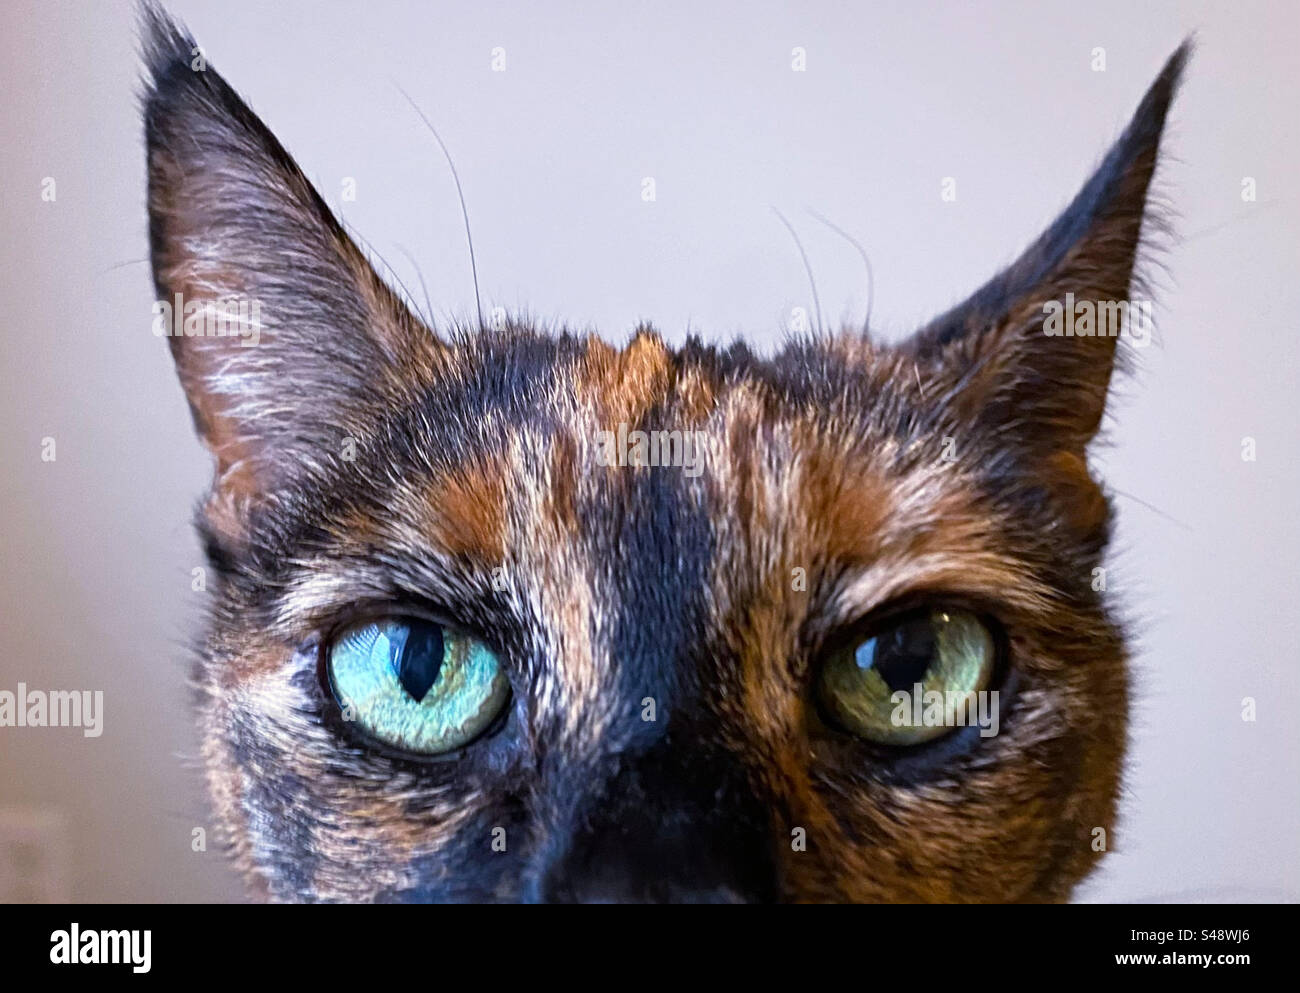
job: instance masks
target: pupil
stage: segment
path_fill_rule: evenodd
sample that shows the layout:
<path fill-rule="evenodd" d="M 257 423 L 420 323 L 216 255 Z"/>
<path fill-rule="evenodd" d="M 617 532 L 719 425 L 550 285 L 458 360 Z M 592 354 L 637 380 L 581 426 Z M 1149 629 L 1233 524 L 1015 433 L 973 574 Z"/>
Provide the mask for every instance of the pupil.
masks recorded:
<path fill-rule="evenodd" d="M 441 668 L 444 656 L 444 645 L 442 631 L 437 625 L 417 622 L 410 625 L 403 645 L 399 648 L 396 663 L 397 676 L 402 686 L 414 701 L 421 702 L 437 679 Z"/>
<path fill-rule="evenodd" d="M 936 638 L 934 626 L 927 615 L 901 624 L 879 637 L 876 655 L 876 669 L 891 691 L 911 691 L 915 684 L 922 683 L 933 661 L 936 647 Z"/>

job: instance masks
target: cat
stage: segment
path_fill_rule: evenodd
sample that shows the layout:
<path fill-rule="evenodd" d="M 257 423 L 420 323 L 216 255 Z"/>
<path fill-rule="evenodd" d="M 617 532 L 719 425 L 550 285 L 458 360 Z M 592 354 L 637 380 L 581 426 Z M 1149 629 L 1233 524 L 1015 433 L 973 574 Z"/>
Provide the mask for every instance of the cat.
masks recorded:
<path fill-rule="evenodd" d="M 1127 301 L 1142 288 L 1140 263 L 1161 220 L 1147 200 L 1167 113 L 1190 49 L 1174 52 L 1105 158 L 1061 216 L 1017 259 L 966 300 L 897 345 L 852 330 L 796 336 L 771 358 L 690 338 L 675 350 L 644 326 L 620 350 L 593 336 L 546 332 L 523 322 L 428 328 L 382 280 L 283 147 L 166 13 L 143 7 L 149 231 L 156 295 L 183 313 L 168 341 L 198 434 L 215 460 L 215 481 L 197 516 L 214 602 L 199 665 L 202 754 L 222 839 L 255 898 L 284 901 L 765 902 L 1064 902 L 1111 845 L 1126 742 L 1128 686 L 1125 634 L 1095 580 L 1112 527 L 1112 503 L 1086 461 L 1123 349 L 1114 333 L 1054 333 L 1046 316 L 1064 300 Z M 680 438 L 699 442 L 703 471 L 687 474 L 672 458 Z M 620 460 L 598 459 L 599 438 L 622 437 Z M 667 436 L 665 460 L 646 460 L 642 441 Z M 971 719 L 976 699 L 996 710 L 997 725 Z"/>

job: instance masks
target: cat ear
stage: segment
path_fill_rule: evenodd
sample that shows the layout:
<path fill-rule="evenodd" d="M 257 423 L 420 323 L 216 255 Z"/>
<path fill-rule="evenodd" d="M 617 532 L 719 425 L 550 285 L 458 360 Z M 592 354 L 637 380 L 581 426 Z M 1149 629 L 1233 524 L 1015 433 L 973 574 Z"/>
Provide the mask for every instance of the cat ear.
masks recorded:
<path fill-rule="evenodd" d="M 977 418 L 998 428 L 1014 426 L 1028 445 L 1081 451 L 1099 428 L 1116 355 L 1119 302 L 1128 309 L 1131 332 L 1142 319 L 1149 334 L 1149 302 L 1133 300 L 1134 271 L 1142 241 L 1144 220 L 1152 226 L 1147 191 L 1156 166 L 1165 119 L 1190 50 L 1190 40 L 1175 51 L 1141 102 L 1130 123 L 1068 208 L 1016 261 L 965 301 L 921 330 L 904 347 L 914 359 L 957 381 L 946 397 L 964 417 Z"/>
<path fill-rule="evenodd" d="M 217 493 L 237 501 L 265 497 L 300 463 L 318 463 L 347 444 L 367 418 L 416 380 L 429 378 L 441 362 L 443 348 L 382 281 L 284 148 L 209 63 L 191 38 L 152 3 L 141 5 L 147 78 L 144 105 L 152 266 L 159 301 L 154 308 L 154 333 L 166 334 L 198 431 L 217 460 Z"/>

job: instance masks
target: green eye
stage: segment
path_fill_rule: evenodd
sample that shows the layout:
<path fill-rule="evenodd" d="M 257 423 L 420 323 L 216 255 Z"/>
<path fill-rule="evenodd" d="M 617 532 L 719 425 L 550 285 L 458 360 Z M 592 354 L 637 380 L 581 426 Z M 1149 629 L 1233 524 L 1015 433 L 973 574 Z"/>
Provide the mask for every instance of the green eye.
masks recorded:
<path fill-rule="evenodd" d="M 330 686 L 346 720 L 354 720 L 368 735 L 393 748 L 419 755 L 436 755 L 464 746 L 484 731 L 505 707 L 510 688 L 495 654 L 482 641 L 421 618 L 387 618 L 352 629 L 336 640 L 329 650 L 327 663 Z"/>
<path fill-rule="evenodd" d="M 975 695 L 986 689 L 993 676 L 997 651 L 990 630 L 974 613 L 956 609 L 928 609 L 893 620 L 865 640 L 848 644 L 830 655 L 818 676 L 816 691 L 823 711 L 844 730 L 879 744 L 912 745 L 938 738 L 958 724 L 975 723 L 969 716 L 977 713 Z M 953 720 L 959 713 L 969 719 Z"/>

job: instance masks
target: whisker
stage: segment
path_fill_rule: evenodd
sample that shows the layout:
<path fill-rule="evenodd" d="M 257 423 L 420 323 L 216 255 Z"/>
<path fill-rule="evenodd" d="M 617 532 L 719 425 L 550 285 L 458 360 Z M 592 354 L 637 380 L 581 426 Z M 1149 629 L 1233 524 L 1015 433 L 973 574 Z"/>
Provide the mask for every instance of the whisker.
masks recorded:
<path fill-rule="evenodd" d="M 1282 202 L 1282 198 L 1274 198 L 1256 203 L 1250 213 L 1237 216 L 1198 230 L 1178 239 L 1181 244 L 1186 244 L 1217 233 L 1226 228 L 1242 221 L 1263 216 L 1268 216 L 1261 208 L 1275 206 Z"/>
<path fill-rule="evenodd" d="M 821 310 L 817 288 L 809 260 L 801 241 L 792 225 L 775 205 L 770 207 L 793 238 L 800 254 L 810 283 L 815 309 L 818 335 L 822 333 L 822 321 Z"/>
<path fill-rule="evenodd" d="M 426 283 L 421 268 L 410 252 L 403 245 L 397 244 L 395 246 L 407 259 L 416 271 L 422 291 L 427 315 L 426 322 L 431 329 L 432 327 L 432 306 Z"/>
<path fill-rule="evenodd" d="M 359 241 L 364 249 L 381 263 L 391 277 L 397 284 L 405 298 L 404 303 L 408 304 L 418 312 L 414 296 L 396 271 L 386 259 L 375 249 L 373 245 L 350 224 L 343 222 L 349 236 Z"/>
<path fill-rule="evenodd" d="M 1138 504 L 1178 527 L 1190 533 L 1194 533 L 1194 528 L 1160 510 L 1153 505 L 1127 492 L 1111 487 L 1111 489 L 1117 496 L 1121 496 Z"/>
<path fill-rule="evenodd" d="M 100 275 L 106 274 L 113 271 L 124 268 L 128 266 L 142 264 L 150 262 L 150 258 L 143 258 L 124 261 L 113 265 L 101 271 Z"/>
<path fill-rule="evenodd" d="M 866 312 L 862 329 L 864 335 L 869 334 L 870 322 L 874 300 L 874 281 L 873 268 L 866 250 L 856 238 L 811 207 L 805 207 L 805 211 L 845 239 L 857 250 L 865 265 L 867 277 L 867 299 Z"/>
<path fill-rule="evenodd" d="M 461 182 L 454 164 L 446 145 L 436 129 L 425 114 L 401 86 L 395 83 L 398 89 L 422 120 L 439 145 L 448 163 L 457 191 L 464 223 L 471 265 L 472 277 L 474 285 L 477 313 L 480 332 L 485 328 L 482 312 L 476 262 L 469 219 Z"/>

